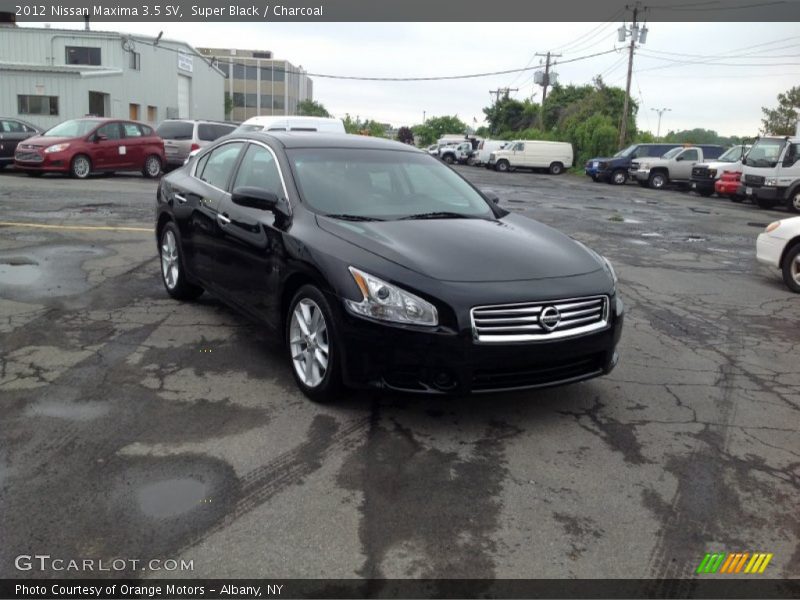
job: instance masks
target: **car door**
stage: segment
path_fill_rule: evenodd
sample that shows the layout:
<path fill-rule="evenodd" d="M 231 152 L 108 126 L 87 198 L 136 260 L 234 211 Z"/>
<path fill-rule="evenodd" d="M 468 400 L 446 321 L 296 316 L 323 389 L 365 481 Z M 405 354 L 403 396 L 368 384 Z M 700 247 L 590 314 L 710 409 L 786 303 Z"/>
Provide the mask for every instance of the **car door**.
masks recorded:
<path fill-rule="evenodd" d="M 184 255 L 189 271 L 206 286 L 218 289 L 224 289 L 224 275 L 217 266 L 217 257 L 224 232 L 221 227 L 223 221 L 219 211 L 223 202 L 229 195 L 227 190 L 241 151 L 245 142 L 238 141 L 220 145 L 199 157 L 189 173 L 184 176 L 171 179 L 174 183 L 170 194 L 174 200 L 173 210 L 181 235 Z"/>
<path fill-rule="evenodd" d="M 676 158 L 675 165 L 671 170 L 670 176 L 672 179 L 683 180 L 689 180 L 691 177 L 691 171 L 693 166 L 699 162 L 699 150 L 696 148 L 688 148 L 679 154 Z"/>
<path fill-rule="evenodd" d="M 145 159 L 144 152 L 144 145 L 145 139 L 142 131 L 138 124 L 131 122 L 121 122 L 122 133 L 122 137 L 119 148 L 120 166 L 126 168 L 135 169 L 137 170 L 143 168 Z"/>
<path fill-rule="evenodd" d="M 122 134 L 119 122 L 114 121 L 103 125 L 96 129 L 89 137 L 89 142 L 88 146 L 93 168 L 96 170 L 112 170 L 121 166 L 124 158 L 120 149 Z"/>
<path fill-rule="evenodd" d="M 10 162 L 13 161 L 15 151 L 18 144 L 23 140 L 35 134 L 21 122 L 11 119 L 2 119 L 0 122 L 0 163 Z"/>
<path fill-rule="evenodd" d="M 282 231 L 276 227 L 275 216 L 272 212 L 234 204 L 231 195 L 227 195 L 221 205 L 223 238 L 217 259 L 217 268 L 224 278 L 225 292 L 229 299 L 255 315 L 271 322 L 277 310 L 280 271 L 279 266 L 284 260 Z M 274 152 L 268 146 L 251 141 L 245 150 L 230 188 L 232 192 L 244 187 L 257 188 L 274 193 L 278 198 L 286 198 L 287 194 L 284 181 Z"/>

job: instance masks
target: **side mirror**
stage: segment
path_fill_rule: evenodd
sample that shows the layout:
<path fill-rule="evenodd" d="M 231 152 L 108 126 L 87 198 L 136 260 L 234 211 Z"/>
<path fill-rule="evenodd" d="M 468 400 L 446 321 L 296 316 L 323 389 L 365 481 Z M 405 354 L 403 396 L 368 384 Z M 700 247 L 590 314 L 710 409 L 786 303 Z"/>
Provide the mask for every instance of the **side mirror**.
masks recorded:
<path fill-rule="evenodd" d="M 102 134 L 96 134 L 94 137 L 94 142 L 106 141 L 108 138 L 106 135 Z"/>
<path fill-rule="evenodd" d="M 682 155 L 681 155 L 676 158 L 676 161 L 681 161 L 685 160 L 685 157 Z"/>
<path fill-rule="evenodd" d="M 232 197 L 232 202 L 237 205 L 267 211 L 275 211 L 278 206 L 279 202 L 277 195 L 272 192 L 256 187 L 240 187 L 233 190 Z"/>

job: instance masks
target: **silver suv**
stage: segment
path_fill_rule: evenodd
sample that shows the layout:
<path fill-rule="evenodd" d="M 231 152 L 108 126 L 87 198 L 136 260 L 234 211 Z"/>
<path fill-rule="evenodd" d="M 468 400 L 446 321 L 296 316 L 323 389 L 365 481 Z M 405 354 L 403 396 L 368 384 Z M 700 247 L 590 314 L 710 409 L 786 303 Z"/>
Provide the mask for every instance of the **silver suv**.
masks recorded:
<path fill-rule="evenodd" d="M 163 139 L 167 164 L 171 167 L 182 166 L 192 151 L 198 150 L 219 138 L 232 132 L 237 126 L 237 124 L 214 121 L 198 120 L 170 119 L 162 122 L 155 131 Z"/>

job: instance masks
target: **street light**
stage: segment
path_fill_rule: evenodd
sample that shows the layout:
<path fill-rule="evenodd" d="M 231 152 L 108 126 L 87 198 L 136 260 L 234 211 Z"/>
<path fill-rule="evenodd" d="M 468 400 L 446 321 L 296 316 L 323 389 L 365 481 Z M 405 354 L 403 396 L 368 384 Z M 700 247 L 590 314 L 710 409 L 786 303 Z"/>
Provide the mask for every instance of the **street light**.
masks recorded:
<path fill-rule="evenodd" d="M 656 139 L 660 139 L 660 134 L 661 120 L 663 113 L 672 110 L 669 108 L 651 108 L 651 110 L 656 111 L 658 114 L 658 122 Z"/>

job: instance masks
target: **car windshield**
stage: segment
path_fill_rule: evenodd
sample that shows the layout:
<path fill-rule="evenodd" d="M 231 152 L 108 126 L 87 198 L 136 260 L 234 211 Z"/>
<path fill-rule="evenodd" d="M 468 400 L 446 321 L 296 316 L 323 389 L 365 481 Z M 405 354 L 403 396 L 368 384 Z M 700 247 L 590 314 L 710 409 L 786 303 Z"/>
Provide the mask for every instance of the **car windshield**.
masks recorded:
<path fill-rule="evenodd" d="M 388 220 L 424 218 L 492 218 L 494 214 L 486 200 L 461 177 L 430 155 L 412 152 L 367 149 L 308 148 L 287 151 L 304 201 L 316 212 L 351 220 Z"/>
<path fill-rule="evenodd" d="M 719 162 L 735 162 L 741 159 L 742 153 L 742 146 L 734 146 L 721 155 L 717 160 Z"/>
<path fill-rule="evenodd" d="M 678 154 L 684 150 L 684 148 L 682 147 L 677 147 L 668 151 L 664 154 L 663 154 L 661 158 L 665 159 L 669 159 L 673 158 Z"/>
<path fill-rule="evenodd" d="M 616 158 L 629 156 L 639 147 L 635 144 L 617 152 L 617 153 L 612 156 Z"/>
<path fill-rule="evenodd" d="M 157 135 L 163 139 L 174 140 L 190 140 L 193 138 L 194 124 L 190 122 L 182 121 L 166 121 L 161 123 L 157 129 Z"/>
<path fill-rule="evenodd" d="M 776 166 L 777 162 L 785 143 L 785 139 L 763 138 L 756 141 L 748 153 L 744 162 L 747 166 L 772 168 Z"/>
<path fill-rule="evenodd" d="M 86 135 L 99 125 L 103 121 L 90 119 L 76 119 L 63 122 L 41 135 L 48 137 L 78 137 Z"/>

